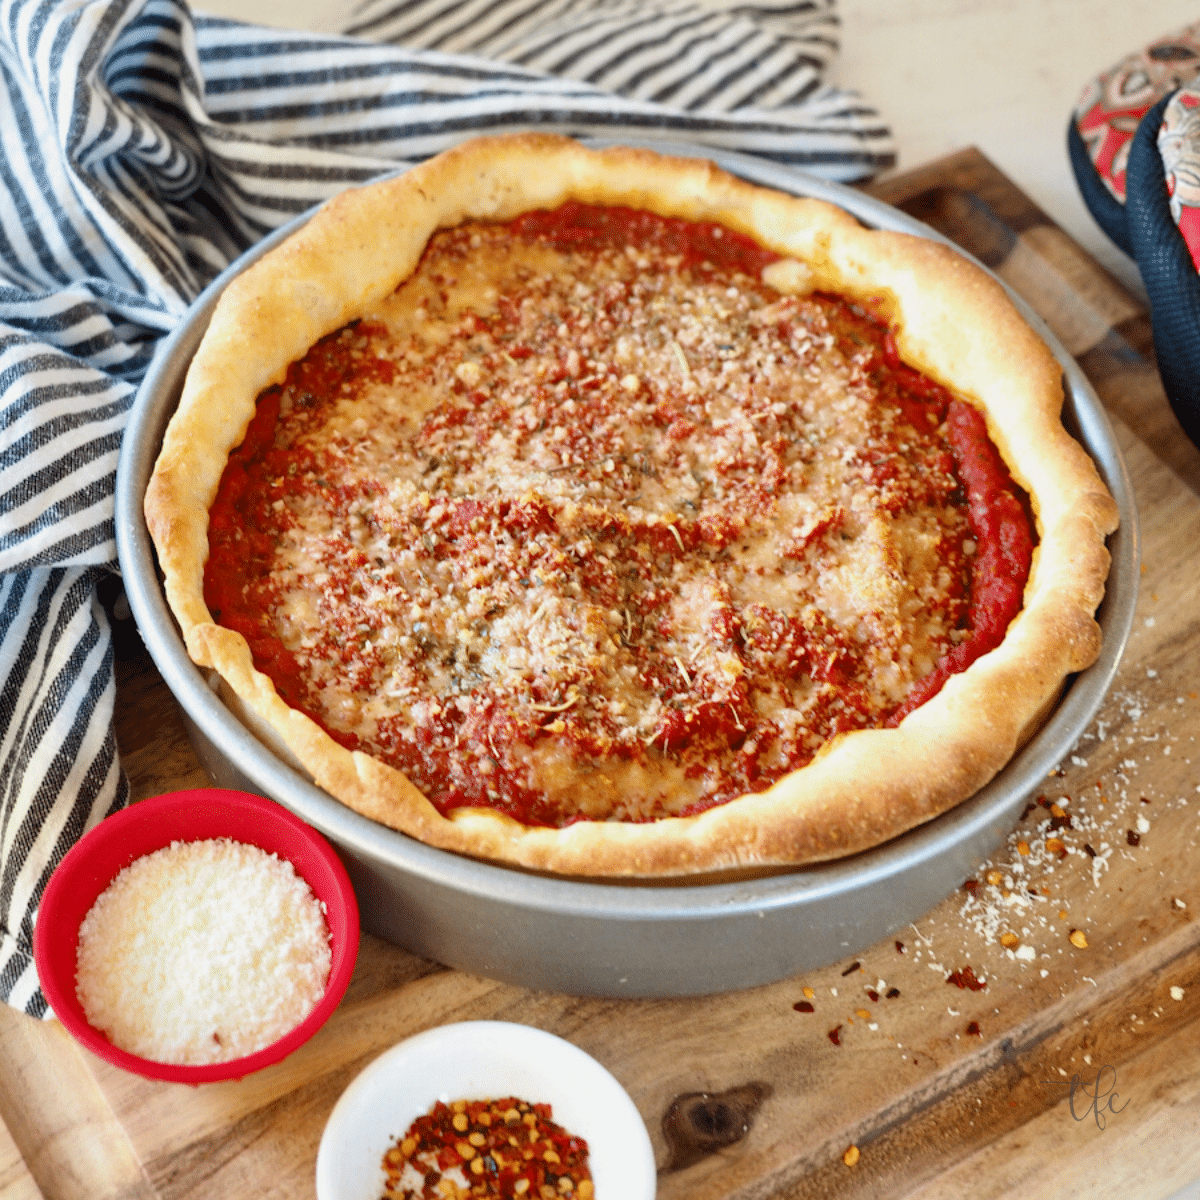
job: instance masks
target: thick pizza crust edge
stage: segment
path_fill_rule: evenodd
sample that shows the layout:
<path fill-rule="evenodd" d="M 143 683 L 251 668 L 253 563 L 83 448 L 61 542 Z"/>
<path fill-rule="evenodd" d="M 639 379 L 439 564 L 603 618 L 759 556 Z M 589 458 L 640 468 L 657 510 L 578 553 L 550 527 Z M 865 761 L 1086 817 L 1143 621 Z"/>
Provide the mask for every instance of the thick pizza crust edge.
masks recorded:
<path fill-rule="evenodd" d="M 444 849 L 539 870 L 578 875 L 651 877 L 826 860 L 872 847 L 954 806 L 993 778 L 1042 719 L 1068 675 L 1095 661 L 1101 633 L 1094 619 L 1110 564 L 1104 538 L 1117 527 L 1117 507 L 1086 453 L 1061 425 L 1061 369 L 994 280 L 945 245 L 901 234 L 865 229 L 847 213 L 822 201 L 789 197 L 737 180 L 704 160 L 672 158 L 626 147 L 594 152 L 551 134 L 472 140 L 394 179 L 343 194 L 324 206 L 299 232 L 234 280 L 223 295 L 192 365 L 146 494 L 145 508 L 171 606 L 194 662 L 217 669 L 259 726 L 271 730 L 320 787 L 370 818 Z M 835 739 L 814 761 L 761 794 L 746 796 L 698 816 L 640 824 L 580 822 L 561 830 L 530 828 L 490 811 L 466 810 L 444 819 L 404 775 L 367 755 L 343 749 L 311 720 L 280 701 L 270 680 L 254 669 L 245 639 L 214 624 L 202 598 L 208 515 L 230 450 L 244 438 L 258 396 L 315 342 L 393 291 L 412 272 L 431 233 L 470 218 L 503 220 L 573 199 L 651 209 L 660 215 L 715 220 L 804 265 L 815 286 L 878 303 L 894 323 L 903 359 L 979 407 L 1013 476 L 1031 495 L 1039 539 L 1022 610 L 1003 641 L 893 729 L 858 731 Z"/>

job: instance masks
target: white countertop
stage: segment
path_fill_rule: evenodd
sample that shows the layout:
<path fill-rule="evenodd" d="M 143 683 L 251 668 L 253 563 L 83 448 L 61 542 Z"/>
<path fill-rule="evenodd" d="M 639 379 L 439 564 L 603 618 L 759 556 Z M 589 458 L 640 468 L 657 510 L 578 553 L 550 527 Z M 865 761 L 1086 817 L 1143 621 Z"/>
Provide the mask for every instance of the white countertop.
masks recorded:
<path fill-rule="evenodd" d="M 839 0 L 844 30 L 838 82 L 860 90 L 892 124 L 898 145 L 900 169 L 908 169 L 970 145 L 977 147 L 1023 189 L 1039 206 L 1127 286 L 1142 291 L 1135 265 L 1109 242 L 1081 202 L 1065 149 L 1068 123 L 1081 89 L 1090 79 L 1151 41 L 1200 18 L 1195 0 L 1155 0 L 1150 4 L 1121 0 Z"/>
<path fill-rule="evenodd" d="M 861 93 L 894 129 L 901 169 L 908 169 L 974 144 L 1056 221 L 1129 288 L 1141 292 L 1135 265 L 1110 243 L 1091 218 L 1078 195 L 1066 153 L 1066 132 L 1073 106 L 1085 83 L 1135 49 L 1200 17 L 1195 0 L 1161 0 L 1133 5 L 1127 0 L 840 0 L 843 46 L 834 81 Z M 269 25 L 335 32 L 354 7 L 353 0 L 206 0 L 198 9 Z"/>

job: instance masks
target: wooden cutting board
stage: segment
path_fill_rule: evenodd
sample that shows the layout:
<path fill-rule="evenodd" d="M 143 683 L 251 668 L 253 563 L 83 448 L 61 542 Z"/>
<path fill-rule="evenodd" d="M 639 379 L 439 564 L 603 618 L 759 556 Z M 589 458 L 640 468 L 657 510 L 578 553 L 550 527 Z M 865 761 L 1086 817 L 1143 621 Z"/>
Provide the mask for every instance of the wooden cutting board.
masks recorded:
<path fill-rule="evenodd" d="M 0 1111 L 24 1164 L 9 1168 L 0 1142 L 0 1198 L 122 1196 L 144 1200 L 312 1195 L 316 1146 L 333 1103 L 359 1070 L 392 1044 L 431 1025 L 466 1019 L 503 1019 L 535 1025 L 572 1040 L 607 1066 L 633 1095 L 656 1145 L 662 1200 L 750 1200 L 761 1197 L 1165 1195 L 1200 1176 L 1200 767 L 1200 455 L 1176 426 L 1156 381 L 1146 316 L 1130 297 L 977 152 L 968 151 L 872 189 L 960 242 L 1026 297 L 1079 359 L 1112 415 L 1140 507 L 1143 569 L 1137 619 L 1116 683 L 1098 718 L 1040 794 L 1071 820 L 1035 803 L 999 853 L 922 920 L 853 960 L 746 992 L 700 999 L 621 1002 L 538 993 L 449 970 L 366 936 L 346 1000 L 325 1028 L 289 1060 L 239 1083 L 195 1088 L 153 1084 L 117 1071 L 75 1047 L 56 1026 L 0 1012 Z M 186 738 L 173 701 L 134 637 L 120 645 L 118 741 L 137 798 L 207 782 Z"/>

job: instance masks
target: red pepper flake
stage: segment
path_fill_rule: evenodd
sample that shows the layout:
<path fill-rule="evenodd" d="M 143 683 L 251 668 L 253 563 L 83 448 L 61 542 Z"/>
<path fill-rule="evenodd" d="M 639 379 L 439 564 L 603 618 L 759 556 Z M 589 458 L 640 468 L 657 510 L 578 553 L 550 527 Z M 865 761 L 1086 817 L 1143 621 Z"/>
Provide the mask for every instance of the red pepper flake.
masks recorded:
<path fill-rule="evenodd" d="M 981 1036 L 981 1029 L 977 1021 L 971 1021 L 968 1025 L 966 1031 L 970 1035 L 977 1036 Z"/>
<path fill-rule="evenodd" d="M 965 881 L 962 886 L 967 892 L 973 896 L 976 894 L 980 886 L 977 880 L 972 878 Z"/>
<path fill-rule="evenodd" d="M 891 987 L 886 994 L 886 998 L 891 999 L 898 998 L 900 995 L 900 990 L 896 987 Z"/>
<path fill-rule="evenodd" d="M 900 953 L 905 953 L 906 949 L 904 944 L 902 941 L 896 940 L 894 944 L 897 952 Z"/>
<path fill-rule="evenodd" d="M 969 989 L 973 991 L 985 990 L 987 982 L 979 980 L 975 975 L 972 967 L 968 965 L 947 977 L 946 982 L 955 985 L 961 989 Z"/>
<path fill-rule="evenodd" d="M 878 1002 L 879 998 L 879 994 L 875 989 L 869 988 L 865 988 L 866 993 L 872 1002 Z"/>
<path fill-rule="evenodd" d="M 1088 843 L 1084 843 L 1083 848 L 1090 858 L 1096 858 L 1096 850 Z"/>
<path fill-rule="evenodd" d="M 802 1000 L 793 1005 L 794 1010 L 803 1013 L 811 1013 L 815 1011 L 814 1006 L 810 1001 Z"/>
<path fill-rule="evenodd" d="M 840 1032 L 843 1026 L 839 1025 L 836 1027 L 828 1031 L 828 1036 L 831 1042 L 835 1045 L 841 1045 L 841 1041 Z"/>
<path fill-rule="evenodd" d="M 443 1197 L 444 1171 L 460 1172 L 471 1182 L 471 1197 L 492 1198 L 570 1194 L 577 1200 L 590 1200 L 594 1195 L 586 1141 L 569 1133 L 553 1121 L 551 1106 L 510 1097 L 498 1100 L 458 1100 L 448 1105 L 439 1101 L 388 1148 L 382 1160 L 389 1194 L 402 1194 L 426 1200 Z M 534 1152 L 529 1156 L 512 1154 L 513 1138 L 519 1136 Z M 400 1180 L 414 1172 L 423 1179 L 420 1194 Z"/>
<path fill-rule="evenodd" d="M 1140 803 L 1149 805 L 1152 802 L 1147 798 L 1143 796 L 1140 799 Z"/>
<path fill-rule="evenodd" d="M 841 973 L 843 978 L 852 973 L 861 969 L 861 961 L 856 961 Z"/>
<path fill-rule="evenodd" d="M 1129 829 L 1126 833 L 1126 837 L 1127 843 L 1131 846 L 1137 846 L 1140 842 L 1140 836 L 1136 831 Z"/>
<path fill-rule="evenodd" d="M 1060 829 L 1065 827 L 1072 828 L 1072 817 L 1068 814 L 1063 814 L 1065 815 L 1052 817 L 1050 824 L 1050 829 L 1055 830 Z"/>

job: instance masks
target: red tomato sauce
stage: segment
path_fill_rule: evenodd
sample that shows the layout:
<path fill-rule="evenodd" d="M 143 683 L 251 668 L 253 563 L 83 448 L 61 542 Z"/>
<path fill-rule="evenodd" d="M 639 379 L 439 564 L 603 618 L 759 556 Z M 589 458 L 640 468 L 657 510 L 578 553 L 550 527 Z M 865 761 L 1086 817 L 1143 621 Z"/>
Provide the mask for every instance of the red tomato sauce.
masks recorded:
<path fill-rule="evenodd" d="M 886 721 L 892 727 L 942 689 L 946 681 L 1001 643 L 1012 620 L 1020 610 L 1031 563 L 1033 547 L 1032 528 L 1018 490 L 988 434 L 983 416 L 969 404 L 955 400 L 950 404 L 947 416 L 958 470 L 968 500 L 971 528 L 978 546 L 971 582 L 969 617 L 970 636 L 939 661 L 933 671 L 915 685 L 907 700 Z"/>
<path fill-rule="evenodd" d="M 685 816 L 769 785 L 811 759 L 824 739 L 869 725 L 894 725 L 938 692 L 947 679 L 999 644 L 1021 605 L 1035 541 L 1023 494 L 1012 480 L 977 410 L 900 360 L 893 332 L 874 314 L 831 295 L 811 298 L 823 325 L 855 358 L 889 417 L 888 434 L 857 452 L 862 480 L 893 499 L 898 513 L 927 487 L 928 501 L 965 507 L 975 554 L 953 546 L 954 570 L 941 602 L 958 620 L 957 639 L 901 703 L 883 712 L 870 709 L 854 640 L 819 613 L 803 622 L 765 604 L 713 610 L 713 642 L 785 682 L 803 677 L 828 685 L 813 713 L 814 737 L 779 761 L 777 732 L 757 720 L 752 688 L 739 680 L 717 700 L 698 693 L 685 663 L 644 653 L 638 658 L 639 684 L 665 701 L 653 737 L 634 748 L 619 743 L 604 717 L 581 718 L 563 688 L 531 682 L 532 703 L 519 712 L 503 696 L 476 689 L 467 717 L 446 708 L 415 730 L 400 717 L 381 722 L 372 745 L 323 719 L 313 688 L 295 654 L 280 641 L 272 614 L 280 598 L 271 574 L 276 548 L 289 527 L 288 497 L 322 490 L 338 506 L 368 508 L 384 485 L 349 484 L 283 429 L 369 382 L 389 383 L 398 368 L 375 349 L 379 328 L 363 321 L 325 338 L 290 369 L 284 385 L 264 391 L 243 441 L 232 453 L 210 514 L 205 600 L 215 619 L 246 637 L 254 660 L 286 702 L 314 717 L 341 745 L 374 753 L 406 773 L 443 814 L 462 806 L 490 806 L 528 824 L 561 825 L 573 821 L 501 762 L 505 748 L 561 737 L 582 761 L 675 756 L 694 773 L 715 754 L 724 756 L 723 784 L 682 812 Z M 725 464 L 743 500 L 722 516 L 586 530 L 591 541 L 612 546 L 610 556 L 583 559 L 576 576 L 587 597 L 624 607 L 629 627 L 616 634 L 631 653 L 669 635 L 670 588 L 656 585 L 649 563 L 697 553 L 717 559 L 741 538 L 745 516 L 771 504 L 774 468 L 790 451 L 785 438 L 766 446 L 761 461 Z M 557 247 L 651 246 L 680 258 L 699 276 L 737 273 L 754 278 L 777 256 L 718 226 L 658 218 L 647 213 L 570 204 L 555 212 L 529 214 L 512 223 L 513 236 L 546 239 Z M 538 550 L 556 523 L 542 501 L 459 499 L 447 502 L 428 534 L 431 559 L 489 553 L 479 531 L 491 526 L 515 533 L 527 552 L 524 571 L 557 569 L 564 549 Z M 492 434 L 512 421 L 512 412 L 456 380 L 454 401 L 428 416 L 425 432 L 461 428 L 467 453 L 479 454 Z M 346 616 L 328 650 L 352 684 L 369 694 L 379 657 L 353 616 Z M 505 296 L 494 319 L 466 321 L 462 336 L 484 335 L 500 342 L 508 359 L 521 363 L 537 351 L 506 333 L 519 307 Z M 357 601 L 355 574 L 371 565 L 350 545 L 327 586 L 353 608 Z M 696 426 L 684 403 L 667 395 L 653 418 L 669 439 L 690 437 Z M 607 451 L 580 422 L 566 433 L 579 458 L 601 462 Z M 838 534 L 835 513 L 786 550 L 799 556 L 814 541 Z M 565 364 L 541 383 L 544 395 L 574 378 Z M 630 572 L 641 572 L 635 592 L 621 591 Z M 788 322 L 802 315 L 778 323 L 781 342 L 791 333 Z"/>
<path fill-rule="evenodd" d="M 563 249 L 591 249 L 628 245 L 659 249 L 692 265 L 709 264 L 719 269 L 733 270 L 757 278 L 764 267 L 782 257 L 761 247 L 751 239 L 714 223 L 662 217 L 643 211 L 620 206 L 601 207 L 570 200 L 556 210 L 540 210 L 523 215 L 511 223 L 517 236 L 544 239 Z"/>

